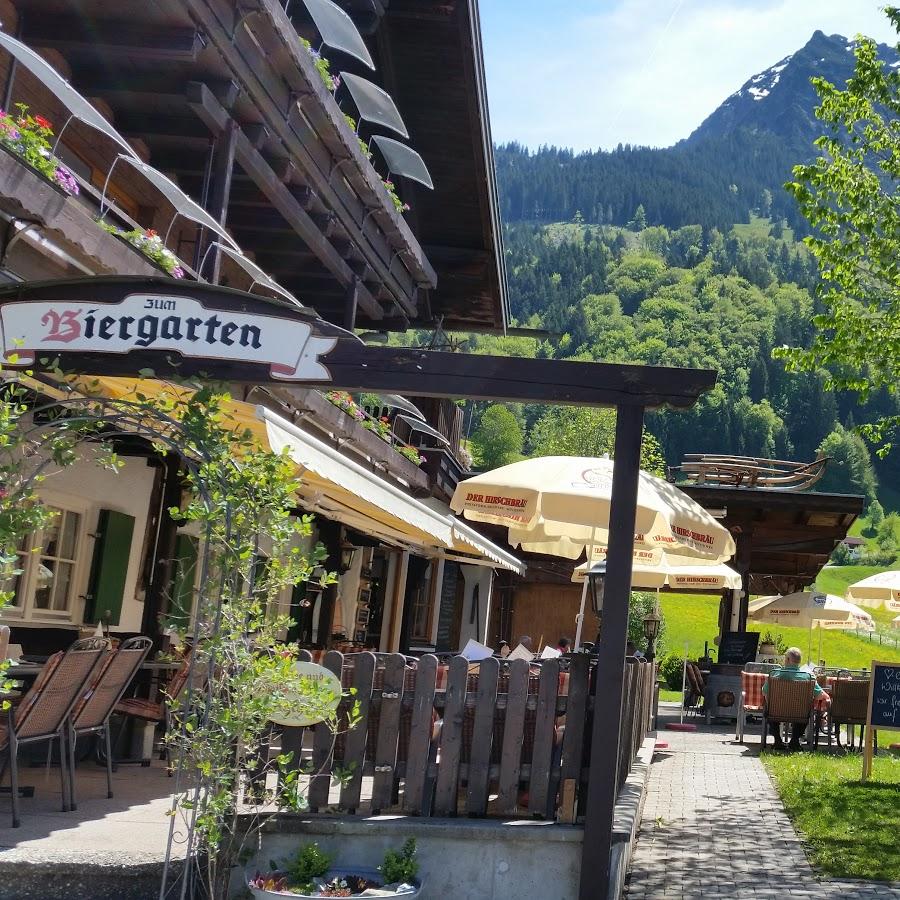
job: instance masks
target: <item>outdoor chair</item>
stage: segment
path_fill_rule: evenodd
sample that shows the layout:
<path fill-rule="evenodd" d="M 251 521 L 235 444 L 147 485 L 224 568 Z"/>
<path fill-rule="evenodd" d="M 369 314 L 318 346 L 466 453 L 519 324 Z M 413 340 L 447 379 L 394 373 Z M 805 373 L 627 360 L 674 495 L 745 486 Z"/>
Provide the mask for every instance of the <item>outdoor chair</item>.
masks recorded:
<path fill-rule="evenodd" d="M 96 733 L 103 739 L 107 778 L 108 798 L 112 798 L 112 755 L 109 724 L 112 713 L 152 648 L 152 640 L 147 637 L 139 636 L 125 640 L 117 650 L 108 653 L 90 687 L 77 702 L 69 718 L 68 740 L 70 781 L 70 808 L 76 810 L 75 789 L 75 745 L 78 737 Z"/>
<path fill-rule="evenodd" d="M 862 746 L 863 729 L 865 728 L 868 710 L 869 681 L 863 680 L 838 679 L 834 682 L 830 712 L 831 724 L 828 734 L 828 743 L 831 747 L 833 733 L 836 737 L 838 747 L 841 747 L 840 731 L 841 725 L 848 725 L 849 746 L 854 747 L 854 727 L 860 725 L 860 746 Z"/>
<path fill-rule="evenodd" d="M 684 699 L 684 704 L 685 708 L 691 711 L 696 715 L 700 715 L 703 710 L 702 704 L 705 702 L 705 695 L 706 685 L 705 680 L 698 666 L 692 662 L 688 662 L 686 674 L 687 678 L 686 695 Z"/>
<path fill-rule="evenodd" d="M 762 715 L 765 707 L 765 696 L 761 690 L 768 678 L 767 674 L 742 671 L 741 676 L 741 694 L 738 704 L 736 727 L 736 739 L 739 743 L 743 743 L 746 723 L 747 718 L 752 715 Z"/>
<path fill-rule="evenodd" d="M 101 664 L 110 644 L 105 638 L 93 637 L 77 641 L 65 652 L 60 651 L 49 658 L 37 680 L 18 705 L 8 711 L 8 724 L 0 728 L 0 751 L 4 757 L 0 767 L 0 776 L 9 765 L 12 802 L 12 825 L 19 828 L 18 750 L 21 745 L 46 741 L 51 744 L 59 740 L 62 796 L 62 810 L 68 812 L 71 793 L 68 783 L 68 768 L 65 763 L 65 730 L 68 716 Z"/>
<path fill-rule="evenodd" d="M 814 719 L 815 715 L 814 694 L 814 682 L 810 680 L 792 680 L 776 678 L 770 678 L 768 684 L 768 692 L 763 712 L 761 746 L 765 749 L 769 723 L 792 723 L 807 722 L 807 744 L 811 745 L 814 739 Z"/>
<path fill-rule="evenodd" d="M 121 699 L 116 703 L 113 712 L 123 716 L 122 724 L 113 743 L 114 748 L 118 745 L 128 717 L 156 724 L 164 723 L 165 734 L 170 733 L 172 722 L 172 704 L 179 699 L 187 685 L 191 671 L 192 651 L 188 649 L 179 668 L 173 675 L 165 689 L 161 698 L 157 700 L 132 697 Z M 161 759 L 168 759 L 168 752 L 164 744 L 160 754 Z M 140 760 L 142 766 L 149 766 L 150 759 Z"/>

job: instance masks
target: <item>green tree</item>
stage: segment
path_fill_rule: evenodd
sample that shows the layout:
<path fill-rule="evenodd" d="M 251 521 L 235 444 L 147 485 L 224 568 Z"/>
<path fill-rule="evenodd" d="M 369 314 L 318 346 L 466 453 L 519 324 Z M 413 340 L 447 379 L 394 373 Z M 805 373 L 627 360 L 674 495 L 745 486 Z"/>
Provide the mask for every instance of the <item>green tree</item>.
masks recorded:
<path fill-rule="evenodd" d="M 536 421 L 529 434 L 531 456 L 570 456 L 599 457 L 613 455 L 615 434 L 615 414 L 613 410 L 587 407 L 553 407 L 544 412 Z M 653 435 L 645 431 L 642 439 L 641 458 L 641 469 L 662 477 L 665 473 L 665 462 L 659 442 Z"/>
<path fill-rule="evenodd" d="M 521 426 L 517 418 L 506 406 L 496 404 L 488 407 L 482 415 L 480 425 L 471 438 L 476 452 L 476 462 L 485 469 L 493 469 L 515 461 L 521 457 L 523 446 L 523 434 Z"/>
<path fill-rule="evenodd" d="M 639 204 L 636 209 L 633 217 L 628 224 L 628 228 L 638 233 L 647 227 L 647 222 L 646 213 L 643 204 Z"/>
<path fill-rule="evenodd" d="M 868 515 L 869 527 L 870 533 L 876 533 L 879 527 L 885 519 L 885 516 L 883 508 L 879 501 L 876 499 L 869 504 Z"/>
<path fill-rule="evenodd" d="M 826 133 L 815 142 L 821 154 L 813 163 L 794 167 L 795 181 L 786 185 L 816 233 L 804 240 L 819 263 L 823 284 L 821 295 L 824 310 L 813 319 L 818 329 L 809 349 L 785 348 L 780 352 L 793 370 L 829 369 L 828 388 L 852 390 L 864 401 L 880 386 L 893 393 L 900 381 L 900 201 L 900 130 L 896 129 L 900 110 L 900 72 L 881 63 L 875 41 L 862 37 L 855 45 L 856 70 L 843 91 L 822 78 L 812 79 L 821 101 L 816 113 L 826 127 Z M 867 431 L 884 443 L 900 422 L 898 415 L 886 415 Z M 900 9 L 888 6 L 885 13 L 900 32 Z"/>
<path fill-rule="evenodd" d="M 866 502 L 872 502 L 876 500 L 877 482 L 869 451 L 861 437 L 839 425 L 823 440 L 818 449 L 818 453 L 831 458 L 826 465 L 825 474 L 818 485 L 818 490 L 846 493 L 862 494 L 866 498 Z"/>

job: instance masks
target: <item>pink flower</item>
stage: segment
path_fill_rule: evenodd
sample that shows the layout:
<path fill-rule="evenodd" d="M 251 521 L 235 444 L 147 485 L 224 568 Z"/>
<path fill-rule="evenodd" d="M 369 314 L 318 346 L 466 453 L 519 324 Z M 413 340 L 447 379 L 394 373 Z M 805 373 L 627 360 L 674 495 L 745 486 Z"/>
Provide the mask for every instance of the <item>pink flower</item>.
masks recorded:
<path fill-rule="evenodd" d="M 171 277 L 178 279 L 183 279 L 185 274 L 183 270 L 180 266 L 176 266 L 171 273 Z"/>

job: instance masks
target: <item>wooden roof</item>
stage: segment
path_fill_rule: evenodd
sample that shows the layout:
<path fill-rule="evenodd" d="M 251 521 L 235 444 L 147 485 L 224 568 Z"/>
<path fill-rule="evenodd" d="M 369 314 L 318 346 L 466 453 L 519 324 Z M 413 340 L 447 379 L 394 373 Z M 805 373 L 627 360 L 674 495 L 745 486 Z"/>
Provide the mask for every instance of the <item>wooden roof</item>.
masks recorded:
<path fill-rule="evenodd" d="M 736 564 L 739 571 L 749 566 L 751 594 L 787 593 L 806 588 L 814 581 L 836 546 L 845 538 L 850 527 L 863 510 L 864 500 L 862 496 L 811 492 L 799 493 L 761 489 L 687 485 L 678 485 L 683 491 L 707 509 L 725 511 L 720 521 L 735 537 L 738 548 Z"/>
<path fill-rule="evenodd" d="M 403 181 L 402 192 L 413 208 L 407 216 L 438 276 L 437 288 L 428 294 L 432 314 L 442 318 L 445 329 L 503 330 L 508 320 L 508 301 L 484 71 L 477 1 L 469 0 L 390 0 L 376 33 L 375 56 L 385 87 L 395 100 L 410 132 L 409 144 L 425 158 L 435 184 L 434 192 Z"/>
<path fill-rule="evenodd" d="M 347 323 L 348 309 L 355 304 L 357 325 L 389 330 L 445 316 L 445 327 L 502 329 L 505 319 L 492 179 L 484 174 L 492 171 L 478 47 L 470 38 L 475 24 L 468 0 L 448 4 L 398 3 L 368 40 L 384 78 L 410 128 L 411 144 L 423 154 L 439 189 L 434 195 L 401 182 L 400 193 L 414 208 L 408 219 L 397 212 L 334 98 L 325 88 L 281 3 L 276 0 L 244 0 L 242 4 L 205 0 L 165 0 L 123 6 L 96 0 L 0 0 L 3 25 L 48 59 L 113 122 L 145 160 L 172 177 L 192 198 L 209 205 L 217 187 L 206 179 L 226 133 L 236 129 L 234 173 L 226 223 L 244 250 L 270 275 L 332 322 Z M 445 76 L 424 88 L 430 53 L 441 58 Z M 345 69 L 373 75 L 330 50 L 334 71 Z M 17 90 L 29 81 L 27 73 L 16 73 Z M 356 14 L 364 14 L 369 3 L 357 3 Z M 92 156 L 89 140 L 79 151 Z"/>

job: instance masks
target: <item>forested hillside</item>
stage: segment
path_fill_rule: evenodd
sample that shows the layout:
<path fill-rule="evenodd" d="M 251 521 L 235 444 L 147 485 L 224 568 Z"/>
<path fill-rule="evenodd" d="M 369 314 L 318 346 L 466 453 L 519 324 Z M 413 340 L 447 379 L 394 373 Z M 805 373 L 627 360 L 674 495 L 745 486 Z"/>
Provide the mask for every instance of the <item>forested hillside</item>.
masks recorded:
<path fill-rule="evenodd" d="M 644 467 L 657 470 L 679 463 L 685 453 L 707 451 L 811 461 L 819 451 L 833 457 L 821 489 L 860 493 L 899 506 L 892 487 L 900 475 L 899 452 L 875 461 L 853 425 L 896 411 L 897 402 L 882 391 L 861 408 L 855 398 L 824 391 L 824 373 L 788 374 L 771 353 L 779 345 L 810 345 L 818 275 L 815 262 L 799 239 L 807 226 L 783 186 L 795 164 L 814 155 L 813 141 L 822 128 L 813 115 L 817 99 L 809 79 L 817 74 L 841 84 L 853 73 L 853 43 L 817 32 L 803 49 L 751 78 L 682 143 L 663 150 L 619 146 L 615 151 L 579 154 L 550 147 L 531 152 L 514 143 L 497 149 L 498 178 L 503 212 L 511 307 L 517 325 L 550 333 L 542 339 L 471 337 L 466 348 L 473 351 L 710 368 L 719 371 L 718 385 L 691 411 L 649 414 Z M 572 453 L 595 456 L 612 448 L 613 418 L 607 411 L 512 406 L 502 409 L 476 405 L 468 411 L 473 450 L 484 466 L 499 465 L 522 454 Z M 896 51 L 880 46 L 879 53 L 888 65 L 899 64 Z"/>
<path fill-rule="evenodd" d="M 785 344 L 806 344 L 811 336 L 812 289 L 817 276 L 811 258 L 784 228 L 776 238 L 770 222 L 754 218 L 753 225 L 732 227 L 726 234 L 694 225 L 672 230 L 653 225 L 638 232 L 581 223 L 508 226 L 506 234 L 510 290 L 518 324 L 551 332 L 543 339 L 471 337 L 470 349 L 479 352 L 712 368 L 719 372 L 718 386 L 691 411 L 648 415 L 648 426 L 668 464 L 676 464 L 686 452 L 714 451 L 783 458 L 812 459 L 821 447 L 835 458 L 825 488 L 875 495 L 873 463 L 863 441 L 849 430 L 856 422 L 894 408 L 896 402 L 884 394 L 873 398 L 867 408 L 860 408 L 853 397 L 840 397 L 823 391 L 823 373 L 787 374 L 782 363 L 772 359 L 772 348 Z M 608 451 L 612 437 L 612 416 L 532 407 L 512 407 L 513 416 L 503 420 L 507 442 L 493 443 L 484 465 L 500 464 L 519 453 L 575 452 L 589 454 Z M 878 464 L 883 480 L 892 481 L 896 465 L 892 456 Z M 471 432 L 478 449 L 481 408 L 471 413 Z"/>

